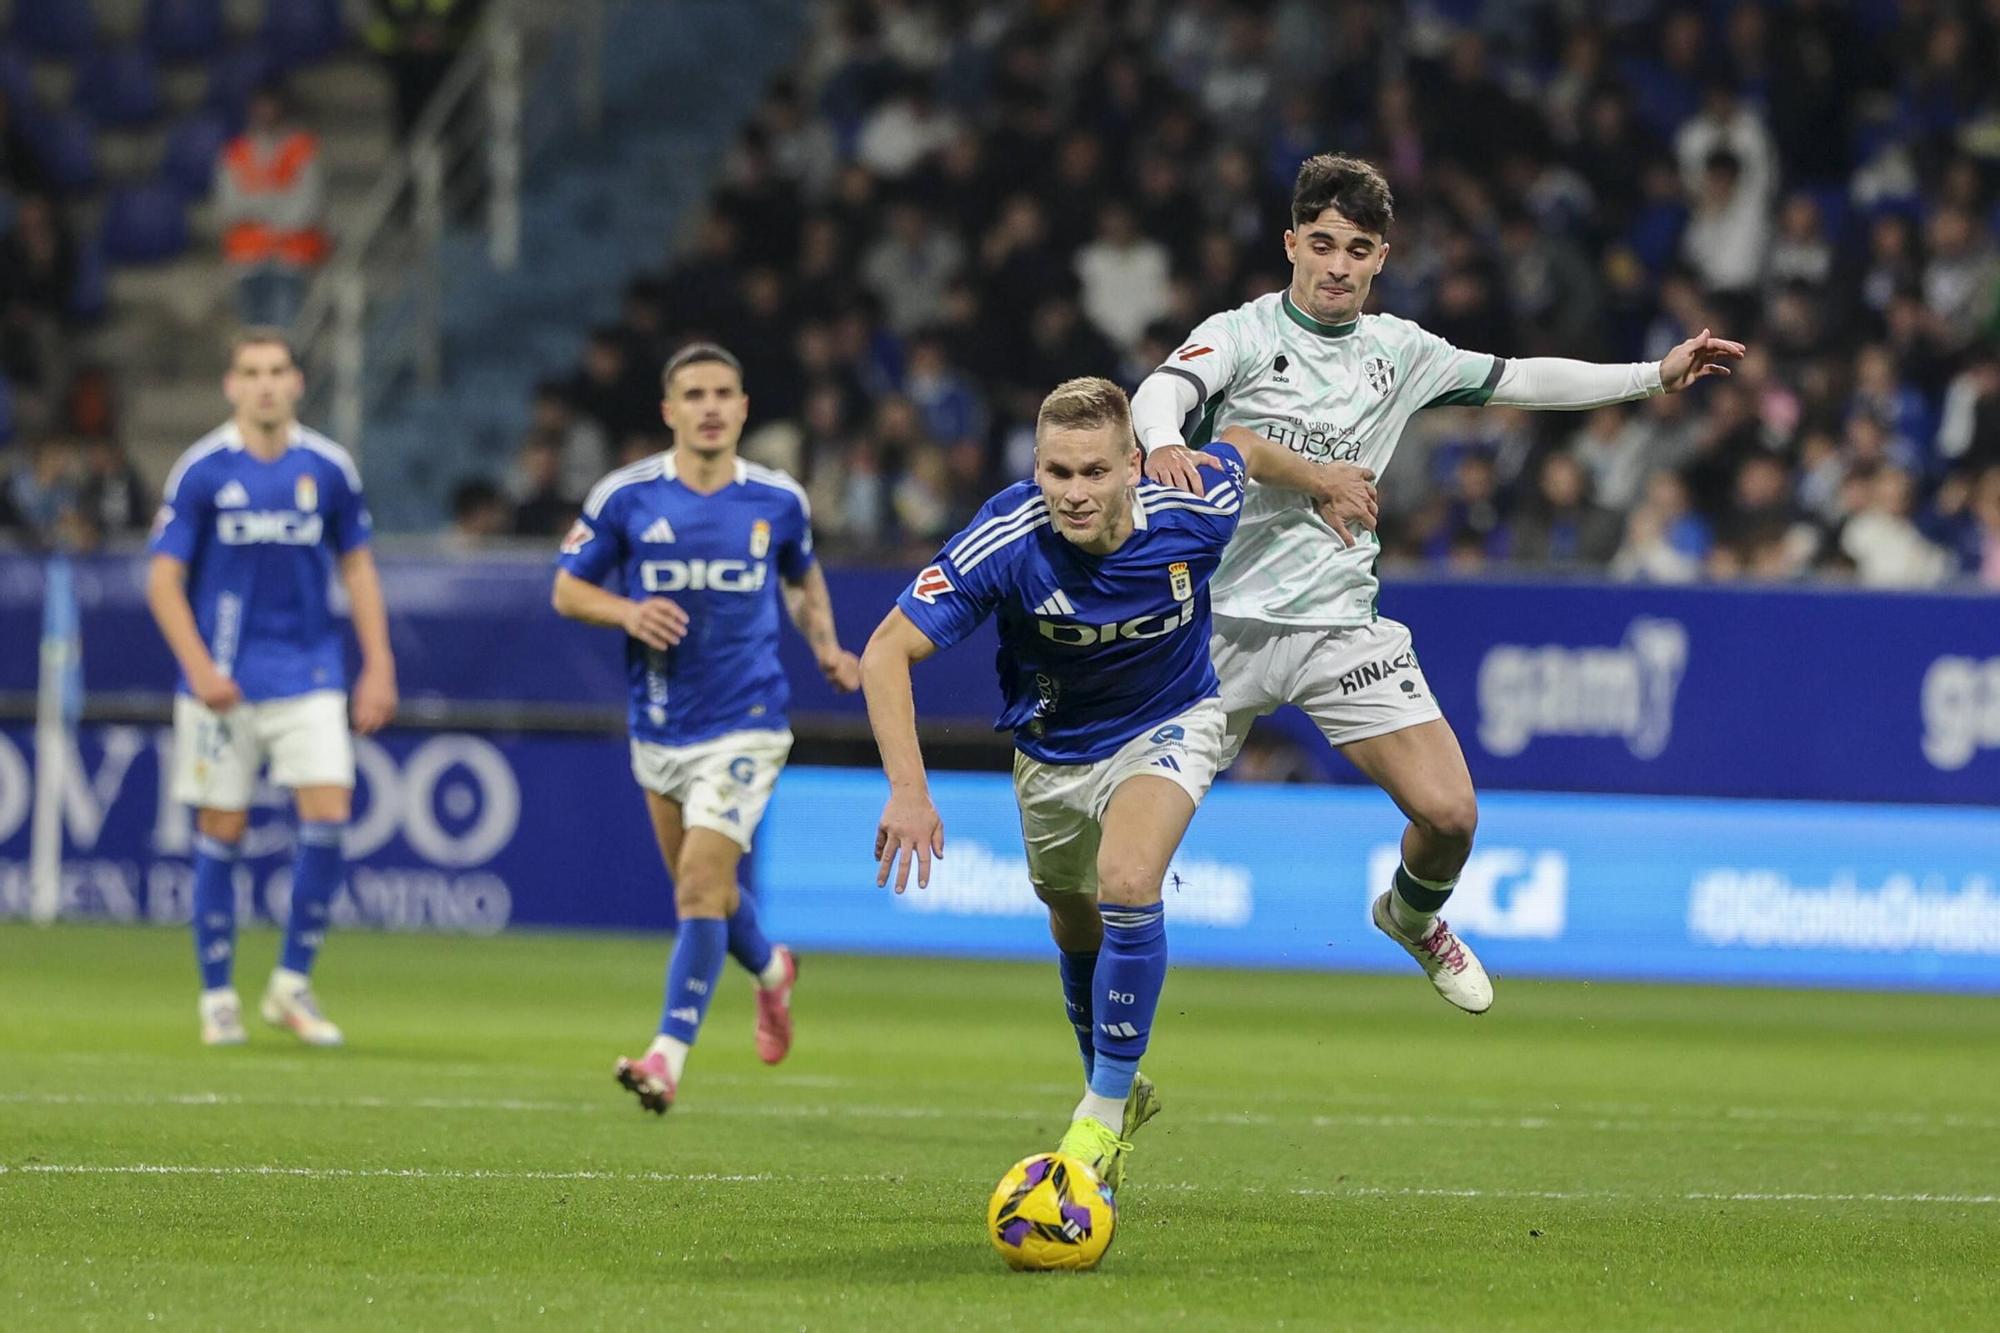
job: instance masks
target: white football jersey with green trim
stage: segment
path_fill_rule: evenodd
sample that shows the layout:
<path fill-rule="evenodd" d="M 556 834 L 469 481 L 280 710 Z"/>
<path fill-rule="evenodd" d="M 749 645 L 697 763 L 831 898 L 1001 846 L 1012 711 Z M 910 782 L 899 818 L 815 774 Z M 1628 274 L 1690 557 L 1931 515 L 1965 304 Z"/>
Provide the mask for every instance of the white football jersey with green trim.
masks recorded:
<path fill-rule="evenodd" d="M 1287 447 L 1312 462 L 1352 462 L 1382 477 L 1411 415 L 1429 406 L 1482 405 L 1490 399 L 1505 363 L 1493 355 L 1463 351 L 1401 317 L 1367 314 L 1348 324 L 1327 325 L 1300 311 L 1285 293 L 1275 293 L 1206 319 L 1159 369 L 1196 385 L 1203 403 L 1182 425 L 1190 444 L 1204 443 L 1227 426 L 1241 426 Z M 1346 547 L 1303 494 L 1251 483 L 1239 527 L 1211 584 L 1215 615 L 1286 625 L 1336 627 L 1370 623 L 1375 618 L 1377 537 L 1356 528 L 1356 546 Z"/>

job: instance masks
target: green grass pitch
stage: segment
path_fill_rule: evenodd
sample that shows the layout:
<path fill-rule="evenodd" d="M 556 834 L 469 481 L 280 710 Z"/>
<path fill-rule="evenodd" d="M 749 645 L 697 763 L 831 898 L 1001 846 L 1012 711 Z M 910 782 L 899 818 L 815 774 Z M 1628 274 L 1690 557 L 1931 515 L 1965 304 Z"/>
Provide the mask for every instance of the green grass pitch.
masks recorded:
<path fill-rule="evenodd" d="M 1140 1135 L 1111 1255 L 1095 1275 L 1012 1275 L 983 1239 L 983 1202 L 1004 1167 L 1059 1136 L 1081 1081 L 1052 966 L 808 957 L 797 999 L 799 1046 L 778 1071 L 755 1062 L 748 978 L 728 974 L 675 1112 L 643 1116 L 611 1080 L 613 1056 L 642 1047 L 656 1012 L 664 939 L 336 935 L 323 958 L 320 992 L 351 1046 L 317 1053 L 258 1026 L 247 1049 L 207 1052 L 196 1041 L 192 950 L 180 931 L 0 925 L 0 1327 L 737 1328 L 1855 1329 L 1986 1327 L 2000 1305 L 2000 1005 L 1991 999 L 1560 984 L 1499 977 L 1497 1008 L 1477 1021 L 1447 1009 L 1417 974 L 1359 977 L 1176 970 L 1148 1066 L 1167 1110 Z M 276 938 L 244 938 L 242 987 L 252 1004 Z"/>

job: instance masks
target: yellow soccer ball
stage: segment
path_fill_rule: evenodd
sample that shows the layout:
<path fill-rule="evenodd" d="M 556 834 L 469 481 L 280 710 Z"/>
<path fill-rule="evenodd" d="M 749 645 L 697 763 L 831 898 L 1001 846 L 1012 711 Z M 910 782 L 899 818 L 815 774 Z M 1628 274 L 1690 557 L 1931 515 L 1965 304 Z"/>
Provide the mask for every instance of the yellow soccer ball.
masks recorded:
<path fill-rule="evenodd" d="M 1071 1156 L 1052 1152 L 1035 1154 L 1017 1163 L 1002 1177 L 989 1202 L 986 1232 L 1007 1265 L 1017 1270 L 1083 1270 L 1095 1267 L 1111 1244 L 1117 1217 L 1112 1193 L 1088 1165 Z"/>

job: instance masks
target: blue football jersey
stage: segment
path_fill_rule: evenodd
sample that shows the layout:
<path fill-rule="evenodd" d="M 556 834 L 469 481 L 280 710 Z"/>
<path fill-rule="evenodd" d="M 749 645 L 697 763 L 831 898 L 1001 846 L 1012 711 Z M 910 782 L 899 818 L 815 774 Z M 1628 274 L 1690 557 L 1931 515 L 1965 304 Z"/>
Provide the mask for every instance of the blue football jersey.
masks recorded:
<path fill-rule="evenodd" d="M 184 454 L 169 476 L 149 549 L 187 562 L 189 598 L 201 636 L 220 669 L 234 679 L 248 701 L 268 700 L 346 687 L 340 624 L 329 601 L 335 558 L 368 543 L 372 527 L 358 471 L 347 452 L 317 432 L 296 426 L 286 452 L 267 462 L 248 452 L 233 422 L 207 435 Z"/>
<path fill-rule="evenodd" d="M 1211 623 L 1208 583 L 1236 526 L 1243 497 L 1243 461 L 1231 445 L 1203 445 L 1222 465 L 1204 469 L 1205 497 L 1143 480 L 1135 490 L 1135 531 L 1108 556 L 1088 553 L 1058 534 L 1036 484 L 1020 482 L 990 500 L 897 600 L 904 614 L 941 649 L 961 640 L 989 615 L 996 615 L 1000 641 L 996 664 L 1004 703 L 994 729 L 1013 731 L 1017 748 L 1043 763 L 1076 764 L 1105 759 L 1135 737 L 1220 691 L 1209 650 Z"/>
<path fill-rule="evenodd" d="M 657 744 L 688 745 L 732 731 L 785 728 L 789 688 L 778 657 L 782 599 L 779 580 L 797 581 L 813 566 L 809 508 L 803 489 L 785 473 L 738 460 L 734 481 L 710 496 L 691 490 L 677 477 L 674 455 L 668 451 L 611 473 L 595 487 L 561 547 L 559 566 L 576 576 L 601 585 L 616 572 L 628 597 L 665 596 L 681 605 L 690 619 L 686 638 L 672 649 L 657 651 L 626 638 L 632 736 Z"/>

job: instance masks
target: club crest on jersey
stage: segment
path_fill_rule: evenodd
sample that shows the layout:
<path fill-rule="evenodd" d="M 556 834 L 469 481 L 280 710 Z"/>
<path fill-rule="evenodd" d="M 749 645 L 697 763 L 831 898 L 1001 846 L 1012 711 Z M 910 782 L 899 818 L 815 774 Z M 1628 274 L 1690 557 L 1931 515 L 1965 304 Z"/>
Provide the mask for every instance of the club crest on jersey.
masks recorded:
<path fill-rule="evenodd" d="M 1395 376 L 1395 367 L 1387 358 L 1372 355 L 1363 362 L 1363 372 L 1368 384 L 1381 396 L 1387 396 L 1393 387 Z"/>
<path fill-rule="evenodd" d="M 955 590 L 955 586 L 939 565 L 934 564 L 922 570 L 912 585 L 911 594 L 915 599 L 928 605 L 935 603 L 937 597 Z"/>
<path fill-rule="evenodd" d="M 310 475 L 301 475 L 295 483 L 295 508 L 304 514 L 313 512 L 317 509 L 318 495 L 316 482 Z"/>
<path fill-rule="evenodd" d="M 751 530 L 749 546 L 749 551 L 752 558 L 763 558 L 769 550 L 771 529 L 768 521 L 760 518 L 755 521 Z"/>
<path fill-rule="evenodd" d="M 594 537 L 594 532 L 582 519 L 578 519 L 572 525 L 560 544 L 560 552 L 564 555 L 574 555 L 581 551 Z"/>
<path fill-rule="evenodd" d="M 1178 601 L 1186 601 L 1192 598 L 1192 583 L 1188 562 L 1177 561 L 1169 564 L 1168 571 L 1172 596 Z"/>

